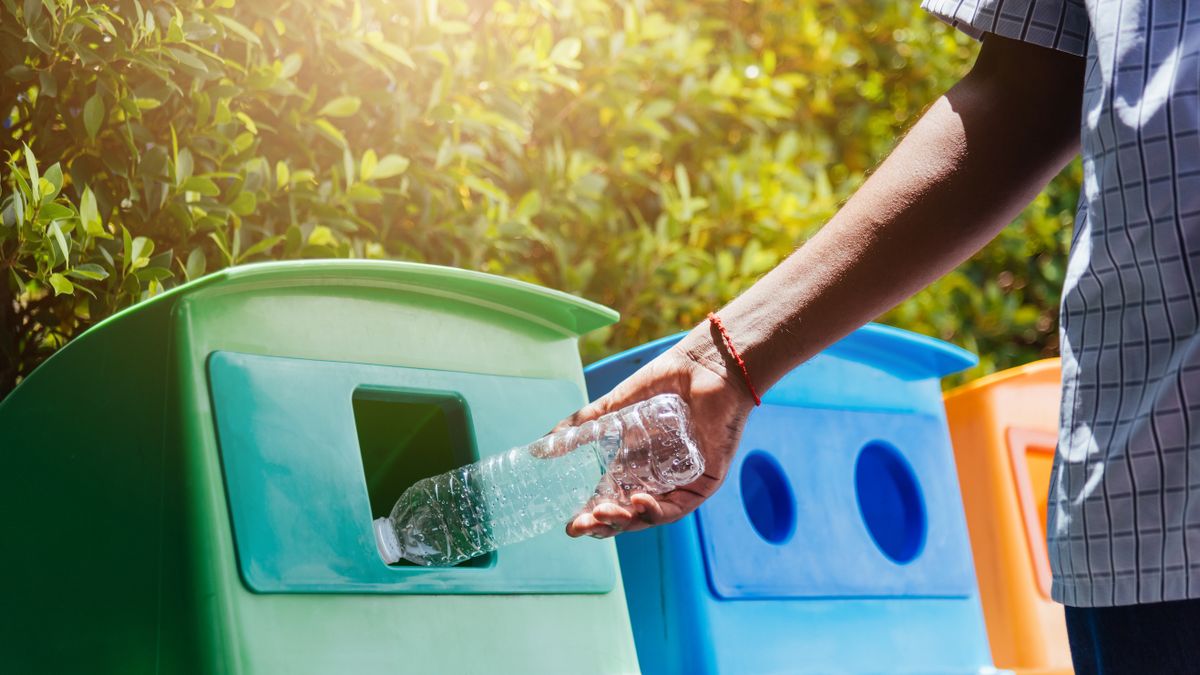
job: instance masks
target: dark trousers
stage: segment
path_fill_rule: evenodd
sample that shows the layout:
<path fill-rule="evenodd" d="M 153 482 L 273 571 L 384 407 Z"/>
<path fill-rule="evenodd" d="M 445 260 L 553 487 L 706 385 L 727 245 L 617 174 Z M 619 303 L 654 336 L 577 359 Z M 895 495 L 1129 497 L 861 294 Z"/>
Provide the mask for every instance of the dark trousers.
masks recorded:
<path fill-rule="evenodd" d="M 1066 620 L 1075 675 L 1139 675 L 1200 673 L 1200 600 L 1183 601 L 1103 608 L 1086 608 L 1066 607 Z"/>

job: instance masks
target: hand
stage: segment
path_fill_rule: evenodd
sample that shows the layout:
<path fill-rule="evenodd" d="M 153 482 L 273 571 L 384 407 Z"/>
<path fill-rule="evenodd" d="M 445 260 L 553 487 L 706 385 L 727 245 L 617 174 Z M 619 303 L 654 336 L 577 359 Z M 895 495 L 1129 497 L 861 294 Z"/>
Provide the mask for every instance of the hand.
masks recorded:
<path fill-rule="evenodd" d="M 721 486 L 735 453 L 740 436 L 753 402 L 738 373 L 727 373 L 724 359 L 714 344 L 708 327 L 702 325 L 669 350 L 640 369 L 609 393 L 560 423 L 555 430 L 578 425 L 662 393 L 677 393 L 688 404 L 696 441 L 705 460 L 705 470 L 701 477 L 692 483 L 661 495 L 633 494 L 629 505 L 623 505 L 595 496 L 566 527 L 567 534 L 573 537 L 586 535 L 599 538 L 673 522 L 694 510 Z"/>

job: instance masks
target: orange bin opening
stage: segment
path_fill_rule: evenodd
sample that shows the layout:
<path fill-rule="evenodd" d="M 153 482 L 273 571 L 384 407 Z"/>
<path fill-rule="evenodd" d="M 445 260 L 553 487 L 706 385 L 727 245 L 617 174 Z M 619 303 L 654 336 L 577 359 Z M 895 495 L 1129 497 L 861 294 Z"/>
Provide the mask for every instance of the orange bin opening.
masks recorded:
<path fill-rule="evenodd" d="M 1014 484 L 1025 525 L 1026 543 L 1030 552 L 1030 560 L 1040 593 L 1048 601 L 1051 596 L 1051 575 L 1046 544 L 1046 529 L 1050 481 L 1056 449 L 1057 435 L 1049 433 L 1024 429 L 1010 428 L 1007 433 L 1013 473 Z"/>

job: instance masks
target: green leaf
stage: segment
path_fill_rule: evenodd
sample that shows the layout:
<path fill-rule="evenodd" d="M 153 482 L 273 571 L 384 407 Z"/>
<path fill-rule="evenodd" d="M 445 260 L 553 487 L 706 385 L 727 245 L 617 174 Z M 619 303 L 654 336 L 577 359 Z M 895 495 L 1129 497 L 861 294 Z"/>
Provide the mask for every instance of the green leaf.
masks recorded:
<path fill-rule="evenodd" d="M 149 256 L 153 253 L 154 247 L 154 242 L 148 238 L 143 236 L 138 236 L 132 240 L 129 255 L 126 259 L 126 263 L 130 270 L 136 270 L 140 268 L 145 267 L 149 264 Z"/>
<path fill-rule="evenodd" d="M 549 56 L 550 61 L 560 65 L 567 64 L 574 64 L 576 58 L 581 53 L 582 43 L 578 37 L 567 37 L 558 42 L 552 50 Z"/>
<path fill-rule="evenodd" d="M 10 277 L 16 287 L 19 294 L 24 294 L 27 290 L 27 285 L 25 280 L 14 268 L 10 268 Z"/>
<path fill-rule="evenodd" d="M 245 82 L 247 88 L 251 90 L 266 91 L 275 87 L 278 77 L 273 67 L 263 65 L 253 69 L 250 75 Z"/>
<path fill-rule="evenodd" d="M 282 189 L 290 183 L 290 172 L 287 163 L 281 160 L 276 163 L 275 171 L 276 179 L 276 189 Z"/>
<path fill-rule="evenodd" d="M 180 24 L 176 19 L 172 19 L 168 27 L 166 41 L 175 43 L 184 41 L 184 36 L 182 28 Z"/>
<path fill-rule="evenodd" d="M 83 119 L 85 127 L 89 140 L 94 140 L 102 125 L 105 115 L 105 108 L 102 95 L 98 92 L 90 97 L 85 104 L 83 110 Z"/>
<path fill-rule="evenodd" d="M 297 225 L 293 224 L 288 227 L 286 234 L 285 247 L 284 252 L 285 256 L 291 257 L 298 253 L 303 245 L 301 229 Z"/>
<path fill-rule="evenodd" d="M 304 183 L 308 183 L 310 184 L 315 182 L 315 173 L 312 171 L 307 169 L 298 170 L 291 173 L 290 178 L 291 185 L 296 185 Z"/>
<path fill-rule="evenodd" d="M 186 277 L 190 280 L 203 276 L 206 271 L 206 257 L 202 248 L 198 247 L 192 250 L 188 256 L 185 268 Z"/>
<path fill-rule="evenodd" d="M 375 180 L 382 180 L 396 176 L 404 173 L 410 165 L 410 161 L 407 158 L 397 154 L 389 154 L 378 160 L 371 177 Z"/>
<path fill-rule="evenodd" d="M 151 279 L 141 296 L 141 300 L 145 300 L 153 297 L 163 292 L 164 287 L 158 279 Z"/>
<path fill-rule="evenodd" d="M 676 164 L 674 170 L 674 175 L 678 191 L 682 200 L 686 202 L 691 199 L 691 189 L 689 177 L 686 169 L 683 164 Z"/>
<path fill-rule="evenodd" d="M 521 198 L 516 207 L 514 215 L 518 220 L 527 220 L 537 215 L 541 211 L 542 205 L 541 193 L 536 190 L 530 190 Z"/>
<path fill-rule="evenodd" d="M 185 183 L 191 178 L 194 167 L 193 157 L 191 152 L 188 148 L 184 148 L 179 151 L 178 158 L 175 168 L 175 183 L 177 187 Z"/>
<path fill-rule="evenodd" d="M 230 17 L 220 14 L 213 14 L 212 16 L 216 19 L 227 29 L 253 45 L 261 47 L 261 41 L 258 36 L 242 24 Z"/>
<path fill-rule="evenodd" d="M 56 97 L 58 90 L 58 85 L 57 81 L 51 73 L 47 71 L 43 71 L 39 73 L 39 81 L 40 93 L 51 98 Z"/>
<path fill-rule="evenodd" d="M 53 289 L 56 296 L 65 294 L 70 295 L 74 293 L 74 286 L 62 273 L 54 273 L 49 278 L 49 282 Z"/>
<path fill-rule="evenodd" d="M 173 167 L 177 167 L 179 160 L 178 136 L 174 124 L 170 122 L 169 127 L 171 134 L 171 161 Z"/>
<path fill-rule="evenodd" d="M 245 250 L 239 257 L 239 262 L 249 259 L 257 255 L 268 251 L 284 241 L 286 237 L 285 235 L 275 235 L 259 241 Z"/>
<path fill-rule="evenodd" d="M 208 74 L 209 70 L 204 61 L 198 57 L 182 49 L 167 49 L 180 64 L 203 75 Z"/>
<path fill-rule="evenodd" d="M 371 179 L 378 165 L 378 159 L 374 149 L 368 149 L 364 154 L 360 163 L 360 175 L 362 180 L 366 181 Z"/>
<path fill-rule="evenodd" d="M 132 257 L 132 239 L 128 229 L 122 226 L 123 254 L 124 267 L 126 270 L 129 268 Z"/>
<path fill-rule="evenodd" d="M 319 116 L 340 117 L 348 117 L 357 113 L 361 106 L 361 99 L 354 96 L 341 96 L 330 101 L 323 106 L 318 113 Z"/>
<path fill-rule="evenodd" d="M 96 198 L 89 187 L 85 187 L 80 201 L 79 214 L 81 223 L 86 234 L 94 236 L 105 234 L 101 217 L 98 210 Z"/>
<path fill-rule="evenodd" d="M 49 221 L 71 219 L 77 214 L 69 207 L 59 203 L 54 202 L 50 202 L 42 205 L 37 215 L 38 221 L 44 223 Z M 44 180 L 44 187 L 50 187 L 49 182 Z"/>
<path fill-rule="evenodd" d="M 148 265 L 139 269 L 135 273 L 136 277 L 141 281 L 159 281 L 172 278 L 173 274 L 170 269 L 151 265 Z"/>
<path fill-rule="evenodd" d="M 25 218 L 24 201 L 20 191 L 15 191 L 5 203 L 0 223 L 8 227 L 16 227 L 24 224 Z"/>
<path fill-rule="evenodd" d="M 640 111 L 640 115 L 647 118 L 657 120 L 671 113 L 675 107 L 675 103 L 671 101 L 663 99 L 658 99 L 651 102 Z"/>
<path fill-rule="evenodd" d="M 347 190 L 347 196 L 352 200 L 356 202 L 369 203 L 381 203 L 383 199 L 383 195 L 380 190 L 364 183 L 355 183 Z"/>
<path fill-rule="evenodd" d="M 213 119 L 214 123 L 220 125 L 227 124 L 232 121 L 232 114 L 227 100 L 222 99 L 217 101 L 216 108 Z"/>
<path fill-rule="evenodd" d="M 343 147 L 343 171 L 347 190 L 355 182 L 355 173 L 357 169 L 357 164 L 354 160 L 352 155 L 348 147 Z"/>
<path fill-rule="evenodd" d="M 23 142 L 22 144 L 28 177 L 32 191 L 32 200 L 36 206 L 41 200 L 40 177 L 38 171 L 36 159 L 31 149 Z"/>
<path fill-rule="evenodd" d="M 328 121 L 322 118 L 318 118 L 313 123 L 317 130 L 330 141 L 343 148 L 348 147 L 348 144 L 342 132 L 335 127 Z"/>
<path fill-rule="evenodd" d="M 254 135 L 248 132 L 244 132 L 237 135 L 231 145 L 234 154 L 239 154 L 250 148 L 254 142 Z"/>
<path fill-rule="evenodd" d="M 301 55 L 297 53 L 293 53 L 284 59 L 280 67 L 278 75 L 281 79 L 287 79 L 297 74 L 302 66 L 303 60 Z"/>
<path fill-rule="evenodd" d="M 63 261 L 69 262 L 70 256 L 70 247 L 60 225 L 60 221 L 56 220 L 49 225 L 48 231 L 52 234 L 55 241 L 58 245 Z"/>
<path fill-rule="evenodd" d="M 26 41 L 38 48 L 42 52 L 47 55 L 54 55 L 54 50 L 50 44 L 48 38 L 44 35 L 40 29 L 32 25 L 26 27 Z"/>
<path fill-rule="evenodd" d="M 251 117 L 243 112 L 240 111 L 235 113 L 235 117 L 241 121 L 250 134 L 257 135 L 258 131 L 257 126 Z"/>
<path fill-rule="evenodd" d="M 17 64 L 5 71 L 5 75 L 11 79 L 18 82 L 26 82 L 32 79 L 36 72 L 24 64 Z"/>
<path fill-rule="evenodd" d="M 251 192 L 240 192 L 230 205 L 230 209 L 235 213 L 241 216 L 247 216 L 254 212 L 257 205 L 257 200 L 254 194 Z"/>
<path fill-rule="evenodd" d="M 233 264 L 234 260 L 232 254 L 231 254 L 223 236 L 217 232 L 210 232 L 208 236 L 217 246 L 220 251 L 223 255 L 227 264 Z"/>
<path fill-rule="evenodd" d="M 473 190 L 489 197 L 498 202 L 506 201 L 509 197 L 500 188 L 490 181 L 473 175 L 468 175 L 463 178 L 465 184 Z"/>
<path fill-rule="evenodd" d="M 337 245 L 337 240 L 332 231 L 329 227 L 322 225 L 316 225 L 310 233 L 307 244 L 315 246 L 326 246 L 333 247 Z"/>
<path fill-rule="evenodd" d="M 67 272 L 68 275 L 74 277 L 82 279 L 99 281 L 106 279 L 109 275 L 108 271 L 98 264 L 92 263 L 86 263 L 77 266 Z"/>
<path fill-rule="evenodd" d="M 195 192 L 205 196 L 216 196 L 220 194 L 219 188 L 213 180 L 203 176 L 192 176 L 184 182 L 181 189 L 187 192 Z"/>
<path fill-rule="evenodd" d="M 168 249 L 159 253 L 158 253 L 149 259 L 148 266 L 153 267 L 161 268 L 169 272 L 171 265 L 175 258 L 173 249 Z"/>
<path fill-rule="evenodd" d="M 47 181 L 51 187 L 51 190 L 43 192 L 43 196 L 47 201 L 55 199 L 61 190 L 63 183 L 63 174 L 59 163 L 54 163 L 44 174 L 43 179 Z"/>
<path fill-rule="evenodd" d="M 405 49 L 393 43 L 385 41 L 381 35 L 376 33 L 369 33 L 367 37 L 367 44 L 385 56 L 411 69 L 416 69 L 416 65 L 411 56 Z"/>

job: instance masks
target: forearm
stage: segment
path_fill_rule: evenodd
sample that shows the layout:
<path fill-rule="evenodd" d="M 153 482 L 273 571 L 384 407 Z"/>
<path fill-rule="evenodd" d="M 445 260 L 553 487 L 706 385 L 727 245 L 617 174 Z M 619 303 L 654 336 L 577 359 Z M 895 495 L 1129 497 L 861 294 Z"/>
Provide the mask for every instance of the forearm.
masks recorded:
<path fill-rule="evenodd" d="M 992 239 L 1078 151 L 1081 63 L 1074 91 L 1026 81 L 1028 64 L 1003 58 L 1005 50 L 1038 49 L 1010 44 L 993 45 L 990 40 L 972 73 L 933 104 L 881 166 L 819 233 L 741 296 L 719 311 L 761 392 L 801 362 L 893 306 L 956 266 Z M 707 327 L 699 327 L 684 345 L 696 356 L 728 366 L 728 354 L 713 348 L 714 340 Z M 1034 58 L 1074 58 L 1034 53 Z M 1055 64 L 1070 74 L 1070 62 Z"/>

